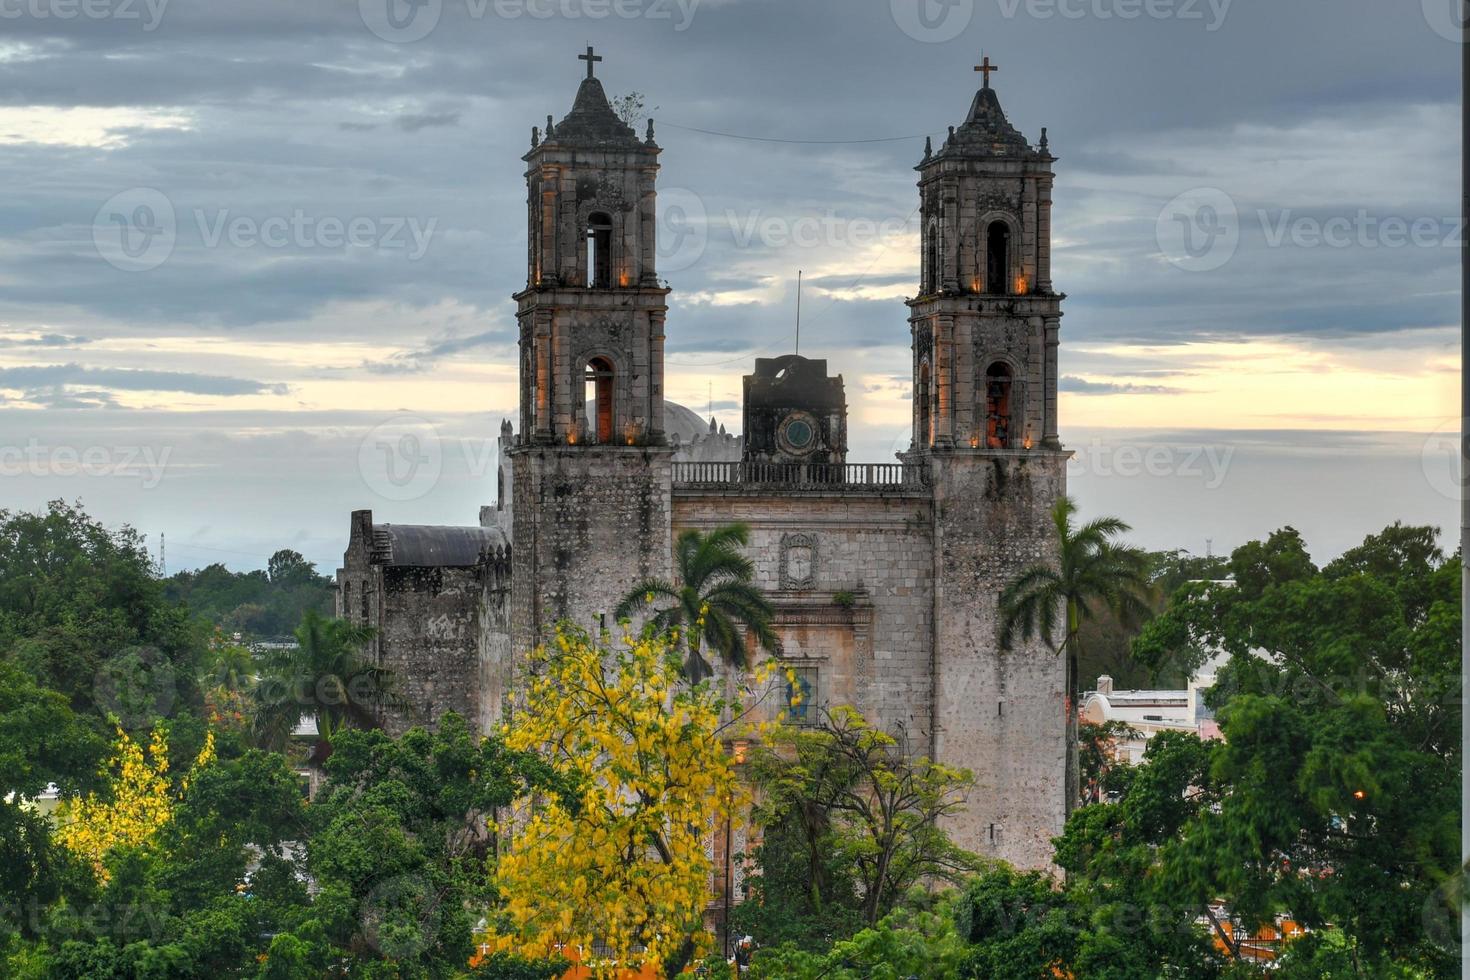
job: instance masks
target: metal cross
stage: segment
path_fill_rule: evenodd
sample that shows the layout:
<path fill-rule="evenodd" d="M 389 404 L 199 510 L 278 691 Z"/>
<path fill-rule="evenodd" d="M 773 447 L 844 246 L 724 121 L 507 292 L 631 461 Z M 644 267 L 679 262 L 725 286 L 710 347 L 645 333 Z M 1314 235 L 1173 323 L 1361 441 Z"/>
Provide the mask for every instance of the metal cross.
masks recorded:
<path fill-rule="evenodd" d="M 982 65 L 975 66 L 974 70 L 983 73 L 984 77 L 983 88 L 990 88 L 990 73 L 999 71 L 998 66 L 992 65 L 988 56 L 984 56 Z"/>
<path fill-rule="evenodd" d="M 593 46 L 588 45 L 586 55 L 578 55 L 578 60 L 583 60 L 587 62 L 587 78 L 594 78 L 594 69 L 595 63 L 602 62 L 604 58 L 595 54 Z"/>

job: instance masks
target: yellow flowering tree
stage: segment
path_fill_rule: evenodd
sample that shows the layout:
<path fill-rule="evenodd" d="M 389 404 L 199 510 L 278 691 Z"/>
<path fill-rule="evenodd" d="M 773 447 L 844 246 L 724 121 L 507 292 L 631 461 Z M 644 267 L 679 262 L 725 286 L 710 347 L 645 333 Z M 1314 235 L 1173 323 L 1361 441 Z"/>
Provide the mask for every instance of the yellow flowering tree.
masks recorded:
<path fill-rule="evenodd" d="M 146 750 L 119 727 L 111 755 L 101 771 L 109 786 L 105 794 L 92 793 L 63 807 L 56 835 L 61 844 L 87 861 L 102 882 L 110 877 L 104 862 L 116 848 L 146 846 L 172 818 L 174 806 L 188 786 L 189 775 L 215 760 L 214 737 L 211 731 L 189 771 L 174 788 L 168 777 L 168 740 L 163 727 L 154 728 Z"/>
<path fill-rule="evenodd" d="M 488 939 L 492 949 L 534 957 L 558 953 L 576 956 L 598 976 L 615 975 L 620 969 L 650 967 L 672 976 L 713 944 L 703 921 L 714 866 L 705 842 L 735 809 L 738 788 L 732 759 L 720 736 L 723 703 L 707 683 L 691 687 L 682 681 L 678 638 L 649 633 L 608 644 L 566 627 L 532 657 L 533 674 L 505 735 L 510 748 L 538 752 L 577 789 L 562 797 L 528 797 L 517 802 L 504 826 L 511 843 L 501 854 L 495 878 L 505 906 Z M 593 943 L 606 945 L 611 955 L 593 961 Z"/>

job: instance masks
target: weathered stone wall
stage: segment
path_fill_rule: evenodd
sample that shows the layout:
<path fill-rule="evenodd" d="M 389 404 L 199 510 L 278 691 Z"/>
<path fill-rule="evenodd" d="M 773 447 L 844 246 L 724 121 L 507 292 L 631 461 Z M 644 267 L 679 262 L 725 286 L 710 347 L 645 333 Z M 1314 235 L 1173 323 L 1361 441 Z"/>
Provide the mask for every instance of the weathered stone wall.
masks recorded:
<path fill-rule="evenodd" d="M 393 564 L 391 525 L 373 525 L 370 510 L 353 513 L 351 535 L 337 579 L 336 612 L 341 617 L 373 627 L 377 633 L 364 652 L 373 661 L 393 671 L 403 707 L 387 708 L 380 719 L 386 729 L 396 734 L 416 725 L 433 725 L 446 711 L 455 711 L 485 732 L 493 714 L 487 708 L 488 699 L 499 692 L 499 664 L 506 660 L 510 565 L 504 550 L 467 558 L 475 564 L 444 566 Z"/>
<path fill-rule="evenodd" d="M 511 601 L 512 581 L 509 567 L 488 570 L 481 578 L 482 594 L 478 625 L 478 641 L 477 650 L 478 674 L 471 692 L 475 710 L 472 722 L 479 733 L 489 733 L 501 718 L 506 699 L 510 696 L 515 664 L 511 639 Z"/>
<path fill-rule="evenodd" d="M 904 736 L 912 752 L 927 753 L 930 739 L 932 596 L 931 512 L 927 493 L 728 492 L 681 489 L 674 496 L 674 533 L 693 528 L 704 532 L 739 520 L 752 528 L 748 552 L 756 566 L 756 583 L 778 607 L 777 629 L 789 660 L 799 666 L 816 666 L 820 672 L 818 700 L 828 706 L 850 702 L 871 721 Z M 850 610 L 836 604 L 837 595 L 846 592 L 853 598 Z"/>
<path fill-rule="evenodd" d="M 1048 511 L 1065 489 L 1066 453 L 1034 451 L 937 456 L 931 458 L 934 487 L 935 731 L 934 757 L 940 762 L 972 769 L 977 779 L 967 811 L 954 819 L 951 832 L 964 847 L 1027 868 L 1049 867 L 1052 853 L 1050 839 L 1061 832 L 1065 816 L 1065 664 L 1040 638 L 1003 652 L 998 643 L 999 595 L 1021 570 L 1040 561 L 1054 561 L 1056 545 Z"/>
<path fill-rule="evenodd" d="M 474 568 L 402 567 L 389 566 L 382 569 L 382 614 L 379 639 L 380 663 L 394 672 L 400 694 L 408 703 L 407 709 L 386 712 L 384 727 L 395 734 L 417 724 L 432 725 L 443 713 L 453 710 L 472 722 L 480 716 L 475 688 L 479 675 L 478 648 L 482 587 L 480 571 Z"/>
<path fill-rule="evenodd" d="M 521 658 L 543 638 L 560 618 L 591 628 L 598 613 L 606 614 L 609 625 L 617 605 L 636 583 L 650 576 L 669 577 L 672 549 L 670 533 L 671 453 L 667 448 L 617 447 L 520 446 L 513 451 L 515 512 L 511 631 L 514 654 Z"/>

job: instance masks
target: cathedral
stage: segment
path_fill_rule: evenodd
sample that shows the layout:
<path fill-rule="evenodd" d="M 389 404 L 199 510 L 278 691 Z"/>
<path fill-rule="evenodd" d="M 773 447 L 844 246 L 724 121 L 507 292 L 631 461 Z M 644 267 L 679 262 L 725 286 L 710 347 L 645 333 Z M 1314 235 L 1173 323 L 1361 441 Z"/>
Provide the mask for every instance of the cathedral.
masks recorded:
<path fill-rule="evenodd" d="M 518 661 L 562 618 L 587 626 L 605 622 L 634 583 L 651 576 L 672 578 L 672 542 L 681 532 L 743 522 L 759 585 L 776 608 L 777 651 L 804 693 L 797 723 L 813 720 L 817 708 L 848 704 L 895 736 L 903 750 L 975 773 L 966 808 L 949 827 L 958 845 L 1026 868 L 1046 868 L 1065 817 L 1065 664 L 1043 641 L 999 648 L 998 596 L 1019 570 L 1056 556 L 1049 511 L 1064 491 L 1066 454 L 1057 435 L 1057 357 L 1061 302 L 1049 268 L 1053 165 L 1044 128 L 1034 146 L 1008 121 L 989 79 L 990 62 L 966 115 L 937 148 L 927 142 L 917 167 L 921 225 L 918 294 L 906 302 L 912 353 L 912 439 L 893 462 L 850 461 L 845 383 L 822 359 L 791 355 L 757 360 L 744 380 L 743 430 L 737 438 L 665 399 L 665 344 L 671 288 L 657 273 L 657 185 L 660 151 L 651 121 L 643 134 L 623 123 L 606 97 L 589 48 L 586 75 L 566 116 L 532 132 L 527 164 L 526 285 L 514 298 L 519 326 L 519 420 L 501 425 L 497 503 L 482 509 L 477 527 L 375 524 L 371 511 L 356 511 L 337 584 L 337 614 L 377 627 L 370 653 L 395 672 L 409 707 L 384 720 L 391 729 L 429 722 L 453 709 L 488 730 L 516 682 Z"/>

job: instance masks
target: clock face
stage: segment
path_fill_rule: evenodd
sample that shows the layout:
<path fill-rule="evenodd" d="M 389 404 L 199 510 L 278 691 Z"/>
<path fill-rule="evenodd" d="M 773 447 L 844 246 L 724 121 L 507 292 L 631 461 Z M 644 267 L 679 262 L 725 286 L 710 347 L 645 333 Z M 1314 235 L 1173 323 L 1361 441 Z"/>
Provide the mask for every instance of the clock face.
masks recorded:
<path fill-rule="evenodd" d="M 815 419 L 805 413 L 797 412 L 789 415 L 783 420 L 778 433 L 781 446 L 786 451 L 800 456 L 813 451 L 817 441 L 817 427 Z"/>

